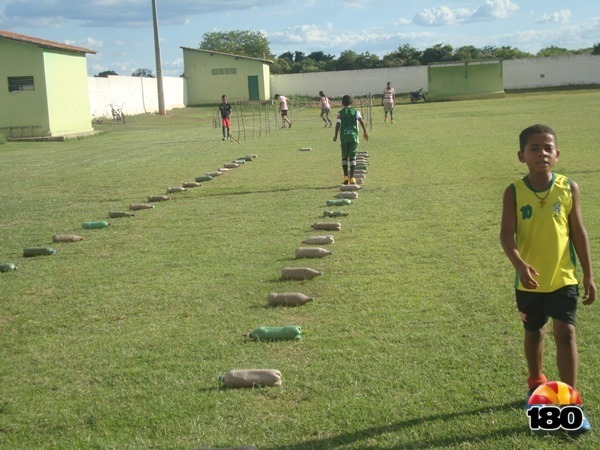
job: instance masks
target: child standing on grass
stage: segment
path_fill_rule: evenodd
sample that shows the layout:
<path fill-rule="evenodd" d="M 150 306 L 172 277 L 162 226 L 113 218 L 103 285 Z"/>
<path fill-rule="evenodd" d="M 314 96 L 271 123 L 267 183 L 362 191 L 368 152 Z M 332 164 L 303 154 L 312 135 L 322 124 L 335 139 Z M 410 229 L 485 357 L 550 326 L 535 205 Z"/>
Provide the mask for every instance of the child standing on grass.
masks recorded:
<path fill-rule="evenodd" d="M 342 101 L 343 109 L 339 111 L 337 118 L 333 141 L 337 142 L 338 133 L 340 134 L 340 138 L 342 157 L 342 165 L 344 176 L 343 184 L 357 184 L 354 175 L 356 164 L 356 158 L 359 141 L 359 136 L 358 123 L 362 127 L 364 140 L 368 140 L 368 134 L 360 112 L 352 108 L 351 109 L 352 99 L 349 95 L 344 95 Z"/>
<path fill-rule="evenodd" d="M 385 116 L 384 121 L 387 122 L 388 112 L 390 115 L 390 121 L 393 125 L 394 121 L 395 95 L 395 90 L 391 87 L 391 82 L 387 82 L 386 87 L 383 92 L 382 100 L 382 104 L 384 111 Z"/>
<path fill-rule="evenodd" d="M 320 116 L 325 124 L 325 128 L 326 126 L 332 127 L 332 123 L 329 116 L 331 109 L 330 102 L 328 98 L 323 91 L 319 92 L 321 107 L 321 111 Z"/>
<path fill-rule="evenodd" d="M 504 192 L 500 239 L 504 251 L 516 270 L 516 303 L 525 329 L 524 350 L 529 372 L 528 385 L 528 398 L 537 387 L 547 381 L 543 371 L 543 350 L 548 318 L 552 317 L 558 371 L 561 380 L 576 390 L 578 371 L 578 356 L 575 327 L 578 298 L 578 280 L 575 273 L 575 260 L 574 249 L 580 262 L 583 274 L 583 305 L 589 305 L 595 301 L 596 287 L 593 276 L 589 241 L 583 222 L 580 207 L 580 190 L 576 183 L 564 176 L 553 172 L 560 153 L 555 133 L 550 127 L 543 125 L 532 125 L 521 132 L 518 159 L 527 165 L 528 174 L 510 185 Z M 585 417 L 580 431 L 588 431 L 592 428 Z"/>
<path fill-rule="evenodd" d="M 222 102 L 219 106 L 219 111 L 221 116 L 222 124 L 222 130 L 223 136 L 222 140 L 224 141 L 230 137 L 231 125 L 231 118 L 230 120 L 231 112 L 231 106 L 228 104 L 226 95 L 222 95 Z"/>
<path fill-rule="evenodd" d="M 277 94 L 275 94 L 274 98 L 279 101 L 280 107 L 280 111 L 283 123 L 282 129 L 283 128 L 285 128 L 285 124 L 287 123 L 289 127 L 290 129 L 292 125 L 292 122 L 288 119 L 287 114 L 288 116 L 288 107 L 287 102 L 290 100 L 284 96 Z"/>

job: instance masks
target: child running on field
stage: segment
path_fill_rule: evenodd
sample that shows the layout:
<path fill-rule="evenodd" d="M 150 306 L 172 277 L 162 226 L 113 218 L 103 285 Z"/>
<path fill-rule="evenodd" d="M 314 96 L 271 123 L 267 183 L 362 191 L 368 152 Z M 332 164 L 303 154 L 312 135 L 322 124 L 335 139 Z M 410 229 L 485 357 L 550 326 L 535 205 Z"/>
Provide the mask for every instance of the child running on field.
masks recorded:
<path fill-rule="evenodd" d="M 516 304 L 524 326 L 524 350 L 529 373 L 528 384 L 528 399 L 536 388 L 547 381 L 543 371 L 543 350 L 548 318 L 553 318 L 553 334 L 556 345 L 556 361 L 561 381 L 576 389 L 578 373 L 578 356 L 575 325 L 578 300 L 578 281 L 575 271 L 575 252 L 580 262 L 583 274 L 583 305 L 589 305 L 595 301 L 596 287 L 593 276 L 589 241 L 583 222 L 580 207 L 580 189 L 575 182 L 553 171 L 560 154 L 555 133 L 550 127 L 543 125 L 533 125 L 522 131 L 520 137 L 519 161 L 527 165 L 528 174 L 510 185 L 504 192 L 500 239 L 503 249 L 516 271 Z M 584 416 L 582 427 L 578 431 L 589 431 L 592 427 Z"/>
<path fill-rule="evenodd" d="M 279 101 L 280 107 L 280 111 L 283 123 L 283 124 L 282 128 L 286 128 L 285 127 L 286 122 L 291 129 L 292 123 L 288 118 L 288 107 L 287 102 L 290 100 L 284 96 L 277 94 L 275 94 L 274 98 Z"/>
<path fill-rule="evenodd" d="M 230 120 L 231 112 L 231 106 L 228 104 L 226 95 L 222 95 L 222 102 L 219 106 L 219 111 L 221 116 L 222 122 L 222 130 L 223 136 L 222 140 L 224 141 L 230 137 L 231 125 L 231 118 Z"/>
<path fill-rule="evenodd" d="M 343 184 L 357 184 L 354 175 L 356 164 L 356 157 L 358 149 L 359 139 L 359 134 L 358 123 L 362 127 L 364 140 L 368 140 L 368 134 L 360 112 L 355 109 L 351 108 L 352 98 L 348 95 L 344 95 L 342 101 L 343 109 L 338 112 L 333 141 L 336 142 L 339 133 L 342 156 L 342 165 L 344 176 Z"/>
<path fill-rule="evenodd" d="M 321 111 L 320 116 L 325 124 L 325 128 L 326 126 L 332 127 L 332 123 L 329 116 L 331 109 L 330 102 L 328 98 L 323 91 L 319 92 L 321 107 Z"/>

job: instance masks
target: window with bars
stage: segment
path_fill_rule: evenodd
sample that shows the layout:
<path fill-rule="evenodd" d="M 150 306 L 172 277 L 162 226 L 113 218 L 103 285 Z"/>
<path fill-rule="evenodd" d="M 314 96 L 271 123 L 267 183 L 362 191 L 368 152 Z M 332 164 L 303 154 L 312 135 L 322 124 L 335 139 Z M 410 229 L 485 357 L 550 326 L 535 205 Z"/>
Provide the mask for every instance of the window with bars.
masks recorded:
<path fill-rule="evenodd" d="M 9 92 L 31 91 L 35 89 L 34 82 L 34 76 L 20 76 L 18 77 L 8 77 L 8 88 Z"/>
<path fill-rule="evenodd" d="M 212 69 L 212 75 L 236 75 L 237 73 L 237 68 L 219 68 L 215 69 Z"/>

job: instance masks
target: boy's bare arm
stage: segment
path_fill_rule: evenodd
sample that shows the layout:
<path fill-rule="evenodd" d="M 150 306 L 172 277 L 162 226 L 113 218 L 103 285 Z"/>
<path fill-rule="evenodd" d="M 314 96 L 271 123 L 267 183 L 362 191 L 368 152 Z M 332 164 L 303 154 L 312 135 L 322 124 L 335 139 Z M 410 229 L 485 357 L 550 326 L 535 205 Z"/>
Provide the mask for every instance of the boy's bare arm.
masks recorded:
<path fill-rule="evenodd" d="M 515 242 L 516 221 L 515 198 L 514 188 L 510 186 L 504 191 L 500 238 L 501 244 L 504 251 L 510 261 L 517 271 L 519 278 L 523 286 L 528 289 L 535 289 L 539 286 L 537 282 L 532 276 L 539 276 L 538 272 L 531 266 L 522 259 Z"/>
<path fill-rule="evenodd" d="M 359 122 L 363 130 L 363 136 L 365 140 L 368 140 L 369 136 L 368 135 L 364 121 L 361 117 L 359 120 Z"/>
<path fill-rule="evenodd" d="M 588 236 L 585 228 L 583 222 L 580 205 L 580 191 L 577 183 L 571 180 L 571 188 L 573 203 L 569 218 L 570 237 L 578 257 L 583 273 L 583 284 L 584 290 L 583 303 L 589 305 L 595 301 L 597 288 L 594 281 L 591 258 L 591 253 Z"/>
<path fill-rule="evenodd" d="M 340 123 L 338 122 L 337 121 L 334 133 L 333 142 L 337 141 L 338 134 L 340 129 Z"/>

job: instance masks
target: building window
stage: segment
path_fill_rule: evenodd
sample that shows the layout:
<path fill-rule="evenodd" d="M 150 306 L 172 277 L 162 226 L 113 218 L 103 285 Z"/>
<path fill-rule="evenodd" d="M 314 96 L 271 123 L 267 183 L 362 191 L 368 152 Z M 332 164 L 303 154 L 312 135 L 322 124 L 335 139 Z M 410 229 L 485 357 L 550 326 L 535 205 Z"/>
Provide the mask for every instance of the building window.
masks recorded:
<path fill-rule="evenodd" d="M 237 73 L 237 68 L 220 68 L 216 69 L 212 69 L 212 75 L 236 75 Z"/>
<path fill-rule="evenodd" d="M 29 91 L 34 90 L 34 76 L 22 76 L 20 77 L 8 77 L 8 88 L 9 92 Z"/>

